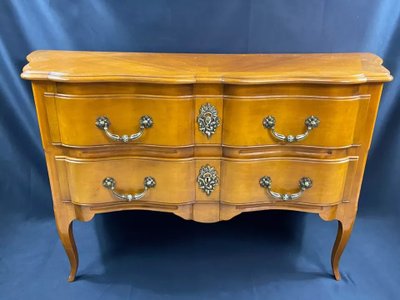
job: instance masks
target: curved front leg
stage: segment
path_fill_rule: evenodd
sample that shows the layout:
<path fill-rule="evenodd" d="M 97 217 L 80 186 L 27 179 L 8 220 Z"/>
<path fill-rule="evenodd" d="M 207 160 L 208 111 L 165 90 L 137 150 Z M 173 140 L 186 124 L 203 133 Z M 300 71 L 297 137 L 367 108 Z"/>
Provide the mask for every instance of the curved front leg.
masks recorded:
<path fill-rule="evenodd" d="M 60 239 L 67 255 L 69 259 L 70 265 L 70 273 L 68 279 L 69 283 L 70 282 L 74 281 L 77 272 L 79 261 L 78 254 L 74 238 L 73 231 L 73 220 L 69 219 L 68 220 L 56 218 L 57 228 Z"/>
<path fill-rule="evenodd" d="M 339 262 L 342 254 L 346 246 L 351 234 L 354 222 L 354 218 L 349 220 L 338 220 L 338 229 L 336 239 L 332 250 L 331 259 L 331 263 L 334 276 L 336 280 L 340 280 L 341 276 L 339 270 Z"/>

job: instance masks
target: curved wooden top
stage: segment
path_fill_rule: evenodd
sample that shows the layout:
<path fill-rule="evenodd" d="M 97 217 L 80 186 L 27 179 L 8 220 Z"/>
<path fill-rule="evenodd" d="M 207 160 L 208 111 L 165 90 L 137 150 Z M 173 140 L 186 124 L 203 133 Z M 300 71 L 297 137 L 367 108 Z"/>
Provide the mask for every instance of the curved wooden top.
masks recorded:
<path fill-rule="evenodd" d="M 136 82 L 181 84 L 200 83 L 257 84 L 282 83 L 327 83 L 350 84 L 369 82 L 385 82 L 393 79 L 387 69 L 382 66 L 382 60 L 376 55 L 369 53 L 305 54 L 197 54 L 175 53 L 139 53 L 105 52 L 55 51 L 33 51 L 27 58 L 29 62 L 23 69 L 22 78 L 30 80 L 46 80 L 62 82 Z"/>

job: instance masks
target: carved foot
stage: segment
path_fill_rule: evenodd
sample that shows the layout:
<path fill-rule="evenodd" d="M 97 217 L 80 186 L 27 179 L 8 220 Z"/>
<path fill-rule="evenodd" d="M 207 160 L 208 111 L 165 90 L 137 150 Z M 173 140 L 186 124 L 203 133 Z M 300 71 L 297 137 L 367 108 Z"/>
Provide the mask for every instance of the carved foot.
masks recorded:
<path fill-rule="evenodd" d="M 57 224 L 58 233 L 66 253 L 69 259 L 71 269 L 69 274 L 68 281 L 70 282 L 74 281 L 77 272 L 79 260 L 78 258 L 78 254 L 73 234 L 73 220 L 68 221 L 60 220 Z"/>
<path fill-rule="evenodd" d="M 331 261 L 332 268 L 334 276 L 336 280 L 340 280 L 341 276 L 339 270 L 339 262 L 342 254 L 351 234 L 354 222 L 354 219 L 350 220 L 343 221 L 339 220 L 338 221 L 338 230 L 336 239 L 332 250 Z"/>

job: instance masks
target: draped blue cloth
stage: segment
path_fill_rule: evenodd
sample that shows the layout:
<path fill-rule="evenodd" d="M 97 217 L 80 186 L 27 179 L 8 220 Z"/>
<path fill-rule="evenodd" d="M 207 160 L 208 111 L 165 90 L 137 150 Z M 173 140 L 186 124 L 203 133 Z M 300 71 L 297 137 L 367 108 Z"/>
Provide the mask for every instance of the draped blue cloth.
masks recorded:
<path fill-rule="evenodd" d="M 400 291 L 400 236 L 399 232 L 400 184 L 400 79 L 400 0 L 345 1 L 302 0 L 221 0 L 217 1 L 163 0 L 122 1 L 90 0 L 83 1 L 49 0 L 0 0 L 0 299 L 292 299 L 397 299 Z M 337 227 L 333 222 L 324 222 L 314 215 L 286 212 L 260 212 L 242 215 L 230 221 L 216 224 L 200 224 L 182 220 L 172 215 L 147 212 L 124 212 L 98 216 L 90 223 L 76 223 L 75 230 L 81 261 L 77 281 L 69 285 L 66 281 L 69 266 L 56 232 L 47 172 L 29 83 L 19 78 L 27 54 L 38 49 L 167 52 L 250 53 L 355 52 L 373 52 L 384 58 L 384 65 L 391 70 L 395 80 L 385 86 L 361 193 L 358 217 L 353 234 L 341 262 L 342 282 L 335 282 L 330 275 L 330 253 Z"/>

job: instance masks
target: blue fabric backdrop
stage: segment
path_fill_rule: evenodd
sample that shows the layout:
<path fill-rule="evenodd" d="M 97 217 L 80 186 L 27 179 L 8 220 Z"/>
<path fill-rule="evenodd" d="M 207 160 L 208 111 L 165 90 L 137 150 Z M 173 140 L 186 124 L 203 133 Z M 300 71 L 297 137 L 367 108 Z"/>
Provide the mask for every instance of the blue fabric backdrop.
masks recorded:
<path fill-rule="evenodd" d="M 126 299 L 397 299 L 400 291 L 400 240 L 398 216 L 400 212 L 400 104 L 399 100 L 400 56 L 400 1 L 396 0 L 324 0 L 248 0 L 204 0 L 200 1 L 178 0 L 107 1 L 103 0 L 69 1 L 63 0 L 0 0 L 0 299 Z M 172 215 L 146 212 L 126 212 L 97 216 L 91 223 L 76 223 L 75 230 L 82 263 L 77 274 L 82 274 L 75 283 L 69 284 L 65 280 L 70 267 L 57 236 L 53 219 L 49 185 L 29 83 L 21 80 L 19 75 L 28 53 L 38 49 L 174 52 L 248 53 L 301 52 L 372 52 L 381 56 L 396 79 L 385 87 L 361 194 L 359 214 L 352 237 L 341 261 L 342 282 L 335 282 L 330 275 L 330 251 L 336 232 L 336 224 L 324 222 L 316 216 L 286 212 L 262 212 L 240 216 L 228 222 L 206 225 L 182 220 Z"/>

